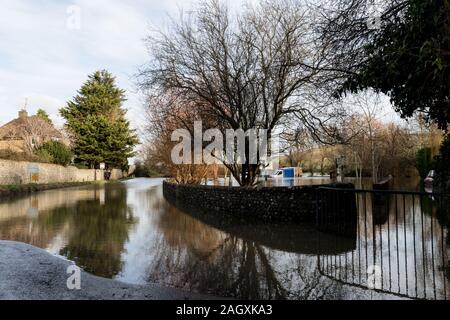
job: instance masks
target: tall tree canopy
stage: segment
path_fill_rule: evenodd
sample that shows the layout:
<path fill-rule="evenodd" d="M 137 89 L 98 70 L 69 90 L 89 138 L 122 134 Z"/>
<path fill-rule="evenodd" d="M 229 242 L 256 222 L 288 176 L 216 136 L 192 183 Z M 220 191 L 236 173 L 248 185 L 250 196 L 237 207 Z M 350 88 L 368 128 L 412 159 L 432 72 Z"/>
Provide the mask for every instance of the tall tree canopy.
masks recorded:
<path fill-rule="evenodd" d="M 73 139 L 73 147 L 77 163 L 85 164 L 91 168 L 97 168 L 100 163 L 105 163 L 109 169 L 115 167 L 125 169 L 128 165 L 128 158 L 134 156 L 133 148 L 138 141 L 134 130 L 130 129 L 130 123 L 125 119 L 126 111 L 122 106 L 125 99 L 125 92 L 116 86 L 114 77 L 108 72 L 104 70 L 93 73 L 78 92 L 73 101 L 69 101 L 66 107 L 60 110 L 61 115 L 66 119 L 66 126 Z"/>
<path fill-rule="evenodd" d="M 367 88 L 371 88 L 389 95 L 395 108 L 404 117 L 410 117 L 417 111 L 425 113 L 428 119 L 434 121 L 443 129 L 447 129 L 450 119 L 450 2 L 446 0 L 393 0 L 380 4 L 379 25 L 369 23 L 374 17 L 369 8 L 374 1 L 366 0 L 340 0 L 326 9 L 327 19 L 322 35 L 330 49 L 331 57 L 335 58 L 335 70 L 344 71 L 346 80 L 341 87 L 341 94 L 349 91 L 356 92 Z"/>
<path fill-rule="evenodd" d="M 49 116 L 47 112 L 43 109 L 38 109 L 36 115 L 37 116 L 42 119 L 49 123 L 49 124 L 53 124 L 52 121 Z"/>

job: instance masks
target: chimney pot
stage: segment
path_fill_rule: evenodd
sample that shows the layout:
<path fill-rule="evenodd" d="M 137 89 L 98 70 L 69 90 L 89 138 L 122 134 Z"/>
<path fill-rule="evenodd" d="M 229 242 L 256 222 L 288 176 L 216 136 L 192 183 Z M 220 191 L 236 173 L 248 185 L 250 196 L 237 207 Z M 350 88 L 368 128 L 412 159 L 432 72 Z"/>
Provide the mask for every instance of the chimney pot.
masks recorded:
<path fill-rule="evenodd" d="M 26 120 L 28 118 L 28 114 L 26 110 L 23 110 L 19 111 L 19 119 L 24 120 Z"/>

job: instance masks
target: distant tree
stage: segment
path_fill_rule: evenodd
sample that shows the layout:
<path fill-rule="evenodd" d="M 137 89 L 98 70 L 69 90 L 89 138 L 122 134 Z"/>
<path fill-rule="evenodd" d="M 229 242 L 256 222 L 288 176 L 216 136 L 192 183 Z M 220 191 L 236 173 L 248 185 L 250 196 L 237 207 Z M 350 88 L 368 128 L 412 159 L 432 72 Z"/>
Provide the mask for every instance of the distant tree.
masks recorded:
<path fill-rule="evenodd" d="M 76 162 L 96 169 L 103 161 L 109 168 L 116 167 L 124 169 L 128 168 L 128 158 L 134 156 L 133 150 L 138 141 L 135 131 L 130 128 L 130 123 L 125 119 L 126 111 L 122 106 L 125 99 L 125 92 L 116 86 L 114 77 L 108 72 L 104 70 L 90 75 L 73 100 L 68 102 L 67 107 L 61 109 L 60 113 L 66 121 L 66 127 L 71 137 Z"/>
<path fill-rule="evenodd" d="M 150 174 L 145 165 L 142 161 L 138 160 L 136 161 L 135 162 L 135 166 L 136 168 L 134 173 L 135 177 L 149 177 L 150 175 Z"/>
<path fill-rule="evenodd" d="M 50 118 L 48 114 L 45 110 L 41 109 L 38 109 L 36 115 L 38 117 L 44 120 L 50 124 L 53 124 L 51 119 Z"/>
<path fill-rule="evenodd" d="M 431 148 L 426 147 L 419 150 L 418 150 L 416 158 L 417 168 L 422 179 L 426 178 L 428 174 L 432 167 L 432 163 Z"/>
<path fill-rule="evenodd" d="M 173 131 L 180 128 L 186 129 L 193 135 L 192 124 L 201 115 L 191 112 L 185 112 L 185 107 L 193 104 L 179 97 L 181 96 L 174 94 L 162 94 L 149 100 L 147 132 L 150 140 L 144 146 L 143 155 L 148 171 L 153 174 L 161 174 L 170 176 L 175 182 L 183 184 L 200 184 L 206 177 L 210 166 L 206 164 L 175 164 L 172 160 L 171 154 L 176 142 L 172 141 L 171 136 Z"/>

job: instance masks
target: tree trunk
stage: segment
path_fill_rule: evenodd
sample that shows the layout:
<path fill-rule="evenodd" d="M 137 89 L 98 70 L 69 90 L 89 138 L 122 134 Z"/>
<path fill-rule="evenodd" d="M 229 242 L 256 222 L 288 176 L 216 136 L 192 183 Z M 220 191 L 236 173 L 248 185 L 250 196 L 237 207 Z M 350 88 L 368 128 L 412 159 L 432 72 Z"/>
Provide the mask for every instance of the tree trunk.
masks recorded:
<path fill-rule="evenodd" d="M 250 164 L 247 163 L 242 165 L 241 178 L 241 185 L 244 186 L 252 186 L 255 184 L 259 170 L 258 171 L 259 166 L 258 165 Z"/>

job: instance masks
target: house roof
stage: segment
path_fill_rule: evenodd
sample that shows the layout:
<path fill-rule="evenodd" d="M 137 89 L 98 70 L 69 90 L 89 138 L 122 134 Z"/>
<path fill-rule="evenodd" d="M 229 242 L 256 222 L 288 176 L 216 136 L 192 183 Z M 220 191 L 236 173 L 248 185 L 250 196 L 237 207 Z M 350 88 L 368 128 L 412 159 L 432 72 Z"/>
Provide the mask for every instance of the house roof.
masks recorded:
<path fill-rule="evenodd" d="M 33 116 L 29 116 L 25 113 L 24 115 L 23 112 L 21 117 L 15 119 L 0 127 L 0 140 L 12 140 L 21 139 L 22 136 L 27 125 L 31 123 L 42 128 L 46 128 L 46 135 L 54 139 L 62 139 L 63 135 L 51 124 L 47 122 L 43 119 L 35 115 Z"/>

